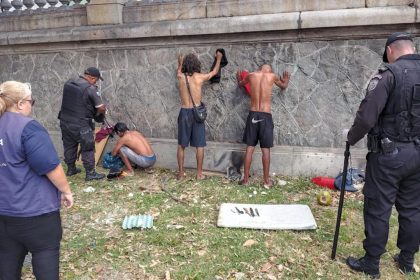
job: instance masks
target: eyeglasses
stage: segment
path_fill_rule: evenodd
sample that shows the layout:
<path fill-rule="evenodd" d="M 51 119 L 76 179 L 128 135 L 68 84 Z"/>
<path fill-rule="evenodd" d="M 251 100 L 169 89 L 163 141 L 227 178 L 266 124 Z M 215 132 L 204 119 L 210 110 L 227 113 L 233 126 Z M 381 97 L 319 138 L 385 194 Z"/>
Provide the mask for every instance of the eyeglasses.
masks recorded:
<path fill-rule="evenodd" d="M 22 101 L 27 101 L 32 105 L 30 106 L 34 106 L 35 102 L 35 100 L 33 99 L 25 99 Z"/>

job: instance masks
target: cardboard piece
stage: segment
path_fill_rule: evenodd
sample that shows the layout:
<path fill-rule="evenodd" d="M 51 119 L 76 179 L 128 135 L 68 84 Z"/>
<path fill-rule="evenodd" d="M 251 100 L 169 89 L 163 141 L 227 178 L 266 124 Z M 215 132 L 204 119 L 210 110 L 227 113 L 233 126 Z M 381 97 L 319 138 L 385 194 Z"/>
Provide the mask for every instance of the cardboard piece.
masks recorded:
<path fill-rule="evenodd" d="M 99 142 L 95 142 L 95 166 L 97 165 L 100 159 L 108 141 L 109 135 L 108 135 L 98 143 Z M 80 155 L 80 159 L 76 161 L 76 164 L 81 165 L 82 165 L 82 162 L 81 157 Z M 95 135 L 101 128 L 99 127 L 95 127 Z M 80 150 L 80 145 L 79 148 Z"/>

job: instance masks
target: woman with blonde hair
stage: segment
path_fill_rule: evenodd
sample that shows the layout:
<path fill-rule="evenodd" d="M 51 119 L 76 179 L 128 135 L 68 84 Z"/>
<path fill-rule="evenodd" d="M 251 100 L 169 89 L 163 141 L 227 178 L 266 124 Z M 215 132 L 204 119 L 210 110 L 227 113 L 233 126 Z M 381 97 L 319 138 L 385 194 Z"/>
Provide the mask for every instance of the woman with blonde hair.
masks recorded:
<path fill-rule="evenodd" d="M 32 255 L 32 261 L 33 271 L 36 279 L 48 280 L 59 279 L 59 253 L 62 230 L 60 214 L 60 204 L 62 203 L 69 208 L 73 205 L 73 199 L 70 187 L 59 159 L 48 133 L 44 127 L 29 116 L 35 101 L 32 97 L 30 84 L 13 81 L 8 81 L 0 84 L 0 279 L 15 280 L 21 279 L 21 271 L 24 259 L 29 251 Z"/>

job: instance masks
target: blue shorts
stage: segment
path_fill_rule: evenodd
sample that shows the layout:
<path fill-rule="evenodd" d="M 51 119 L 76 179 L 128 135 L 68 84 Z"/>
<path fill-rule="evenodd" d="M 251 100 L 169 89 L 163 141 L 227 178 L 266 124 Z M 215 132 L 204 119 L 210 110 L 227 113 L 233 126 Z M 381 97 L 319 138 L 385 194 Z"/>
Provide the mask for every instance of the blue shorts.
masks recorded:
<path fill-rule="evenodd" d="M 195 121 L 192 108 L 181 108 L 178 118 L 178 144 L 183 147 L 187 147 L 189 144 L 194 147 L 206 147 L 205 132 L 205 125 L 203 121 L 203 123 L 199 123 Z"/>

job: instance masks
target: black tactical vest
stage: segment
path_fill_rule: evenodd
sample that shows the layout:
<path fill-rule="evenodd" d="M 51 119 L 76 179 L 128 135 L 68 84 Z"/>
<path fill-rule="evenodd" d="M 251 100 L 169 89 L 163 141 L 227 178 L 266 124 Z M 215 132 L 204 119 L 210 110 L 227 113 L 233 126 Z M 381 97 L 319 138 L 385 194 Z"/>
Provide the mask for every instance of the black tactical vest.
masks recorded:
<path fill-rule="evenodd" d="M 94 107 L 91 103 L 86 92 L 87 88 L 91 86 L 86 80 L 82 78 L 76 79 L 71 79 L 66 82 L 64 86 L 62 103 L 59 118 L 61 121 L 84 124 L 92 122 Z"/>
<path fill-rule="evenodd" d="M 394 141 L 409 142 L 420 138 L 420 55 L 405 55 L 399 59 L 394 63 L 387 66 L 389 70 L 393 73 L 395 80 L 394 89 L 390 94 L 386 105 L 379 119 L 379 122 L 382 138 L 387 137 Z"/>

